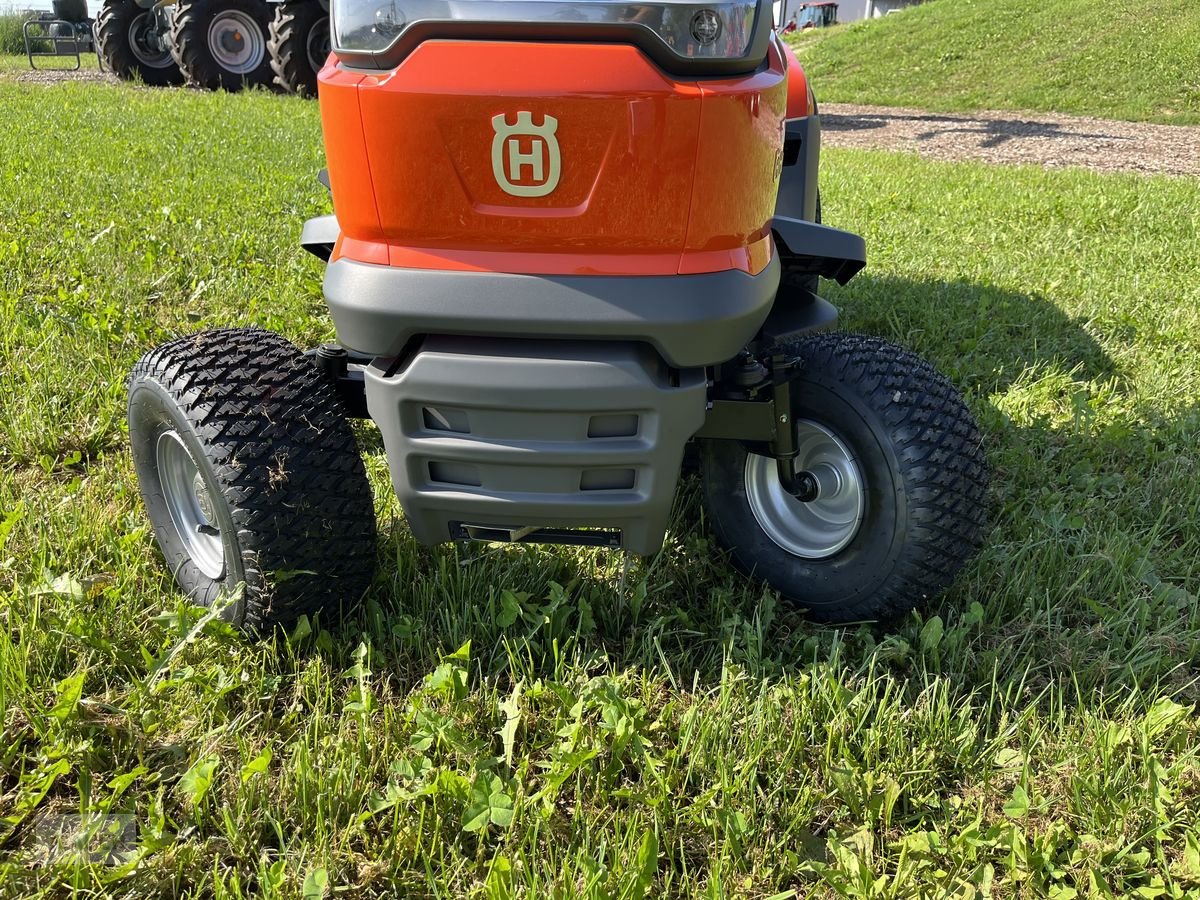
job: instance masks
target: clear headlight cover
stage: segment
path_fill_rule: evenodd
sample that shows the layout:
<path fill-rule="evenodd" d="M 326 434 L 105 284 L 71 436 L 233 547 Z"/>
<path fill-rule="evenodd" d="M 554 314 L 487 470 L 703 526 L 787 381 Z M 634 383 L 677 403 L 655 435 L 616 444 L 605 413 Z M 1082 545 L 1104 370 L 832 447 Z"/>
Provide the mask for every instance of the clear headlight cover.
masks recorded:
<path fill-rule="evenodd" d="M 759 4 L 753 0 L 706 3 L 668 1 L 635 3 L 594 0 L 567 3 L 554 0 L 377 0 L 331 0 L 333 48 L 353 53 L 379 54 L 397 44 L 405 34 L 447 23 L 451 26 L 496 24 L 506 27 L 511 35 L 514 26 L 529 25 L 533 37 L 550 24 L 582 33 L 589 25 L 597 28 L 646 35 L 681 60 L 737 60 L 748 55 L 754 35 Z"/>

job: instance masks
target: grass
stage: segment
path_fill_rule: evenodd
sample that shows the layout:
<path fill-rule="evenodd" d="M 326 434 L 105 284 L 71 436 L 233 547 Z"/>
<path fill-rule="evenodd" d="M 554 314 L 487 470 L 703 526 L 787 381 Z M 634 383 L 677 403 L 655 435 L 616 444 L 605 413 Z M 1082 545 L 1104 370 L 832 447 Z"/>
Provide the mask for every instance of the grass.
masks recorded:
<path fill-rule="evenodd" d="M 270 641 L 247 642 L 181 601 L 157 554 L 136 492 L 123 425 L 123 377 L 143 351 L 177 333 L 223 324 L 267 325 L 306 345 L 329 336 L 317 265 L 295 246 L 302 220 L 329 207 L 312 175 L 322 163 L 316 106 L 282 97 L 131 89 L 112 85 L 0 85 L 0 313 L 0 709 L 0 896 L 319 897 L 328 890 L 354 897 L 1188 897 L 1200 890 L 1197 644 L 1200 639 L 1200 491 L 1195 450 L 1200 433 L 1200 292 L 1196 181 L 939 163 L 876 152 L 828 151 L 822 167 L 826 220 L 867 235 L 872 265 L 836 297 L 848 327 L 881 333 L 930 356 L 962 386 L 987 433 L 995 478 L 995 527 L 984 553 L 939 604 L 891 627 L 816 628 L 731 571 L 707 538 L 692 486 L 683 492 L 668 545 L 656 558 L 629 562 L 610 552 L 544 548 L 422 549 L 411 542 L 390 491 L 378 437 L 361 430 L 382 523 L 379 578 L 361 605 Z M 122 828 L 115 857 L 70 851 L 48 829 L 79 815 Z"/>
<path fill-rule="evenodd" d="M 23 16 L 13 12 L 0 12 L 0 54 L 24 54 L 23 24 L 25 20 Z"/>
<path fill-rule="evenodd" d="M 1192 0 L 1161 0 L 1152 4 L 1135 0 L 936 0 L 900 14 L 851 24 L 803 38 L 798 49 L 820 100 L 916 107 L 939 111 L 1024 110 L 1079 114 L 1121 119 L 1179 124 L 1200 124 L 1200 77 L 1195 49 L 1200 43 L 1200 7 Z"/>

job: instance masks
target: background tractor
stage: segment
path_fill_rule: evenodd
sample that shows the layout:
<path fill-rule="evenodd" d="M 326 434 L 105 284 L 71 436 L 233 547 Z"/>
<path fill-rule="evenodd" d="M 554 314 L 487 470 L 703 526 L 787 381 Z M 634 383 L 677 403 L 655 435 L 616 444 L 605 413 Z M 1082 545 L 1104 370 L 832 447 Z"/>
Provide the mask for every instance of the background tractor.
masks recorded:
<path fill-rule="evenodd" d="M 316 74 L 329 52 L 328 0 L 178 0 L 174 3 L 151 0 L 105 0 L 98 19 L 99 52 L 107 67 L 122 79 L 139 79 L 150 85 L 190 84 L 212 90 L 235 91 L 247 86 L 272 88 L 304 95 L 316 95 Z"/>
<path fill-rule="evenodd" d="M 775 4 L 775 12 L 779 30 L 783 33 L 826 27 L 837 24 L 838 3 L 833 0 L 820 0 L 804 2 L 784 0 Z"/>

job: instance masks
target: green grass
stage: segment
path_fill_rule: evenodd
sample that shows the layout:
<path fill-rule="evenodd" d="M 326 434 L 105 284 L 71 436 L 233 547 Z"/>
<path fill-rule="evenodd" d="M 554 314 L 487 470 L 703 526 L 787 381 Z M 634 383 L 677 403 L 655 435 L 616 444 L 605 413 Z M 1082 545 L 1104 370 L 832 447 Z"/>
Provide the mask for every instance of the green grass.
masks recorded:
<path fill-rule="evenodd" d="M 868 236 L 870 269 L 835 296 L 849 327 L 885 334 L 931 357 L 963 387 L 986 432 L 995 476 L 995 526 L 984 552 L 940 603 L 892 627 L 815 628 L 730 570 L 708 539 L 692 487 L 684 491 L 665 551 L 627 566 L 612 552 L 541 548 L 422 549 L 411 542 L 390 491 L 378 437 L 361 430 L 382 523 L 379 577 L 361 606 L 275 640 L 248 642 L 183 604 L 155 549 L 136 491 L 123 424 L 123 378 L 141 352 L 177 333 L 221 324 L 263 324 L 307 345 L 330 335 L 317 265 L 295 246 L 302 220 L 329 207 L 312 175 L 322 162 L 316 105 L 273 96 L 0 83 L 0 100 L 0 406 L 0 895 L 318 897 L 324 886 L 353 897 L 661 897 L 1195 896 L 1200 887 L 1197 643 L 1200 639 L 1200 495 L 1195 447 L 1200 436 L 1200 241 L 1196 181 L 937 163 L 884 153 L 828 151 L 823 162 L 826 219 Z M 123 866 L 63 856 L 47 867 L 30 863 L 48 817 L 82 813 L 132 816 Z"/>
<path fill-rule="evenodd" d="M 798 50 L 820 100 L 919 107 L 938 111 L 995 110 L 1032 110 L 1181 124 L 1200 123 L 1200 67 L 1196 49 L 1200 44 L 1200 5 L 1190 0 L 982 0 L 934 0 L 919 7 L 877 20 L 863 21 L 803 38 Z"/>
<path fill-rule="evenodd" d="M 23 27 L 24 17 L 15 13 L 0 13 L 0 54 L 24 54 L 24 48 Z"/>

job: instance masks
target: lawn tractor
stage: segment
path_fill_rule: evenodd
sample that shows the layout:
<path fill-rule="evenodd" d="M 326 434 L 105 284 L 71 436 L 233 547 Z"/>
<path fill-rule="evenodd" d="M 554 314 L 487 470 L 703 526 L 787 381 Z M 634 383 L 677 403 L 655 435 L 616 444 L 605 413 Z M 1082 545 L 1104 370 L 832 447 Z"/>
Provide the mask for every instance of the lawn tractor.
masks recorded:
<path fill-rule="evenodd" d="M 293 93 L 315 95 L 316 75 L 329 53 L 328 0 L 180 0 L 104 0 L 97 26 L 102 58 L 109 69 L 125 80 L 136 78 L 154 86 L 186 82 L 209 89 L 239 90 L 244 86 L 274 87 Z"/>
<path fill-rule="evenodd" d="M 253 631 L 358 598 L 371 584 L 377 552 L 373 499 L 349 419 L 368 418 L 377 426 L 411 538 L 425 545 L 462 541 L 562 543 L 653 555 L 663 546 L 686 451 L 693 447 L 706 521 L 735 566 L 824 622 L 890 617 L 930 600 L 947 586 L 983 541 L 987 476 L 980 432 L 956 389 L 927 362 L 879 338 L 833 331 L 838 311 L 816 293 L 820 276 L 846 283 L 866 264 L 862 238 L 817 222 L 820 125 L 805 73 L 774 32 L 767 2 L 429 2 L 332 0 L 333 55 L 320 72 L 320 106 L 334 213 L 304 223 L 300 244 L 325 263 L 323 290 L 338 340 L 304 353 L 279 334 L 250 329 L 221 329 L 183 336 L 145 354 L 128 380 L 128 429 L 140 489 L 165 561 L 186 594 Z"/>

